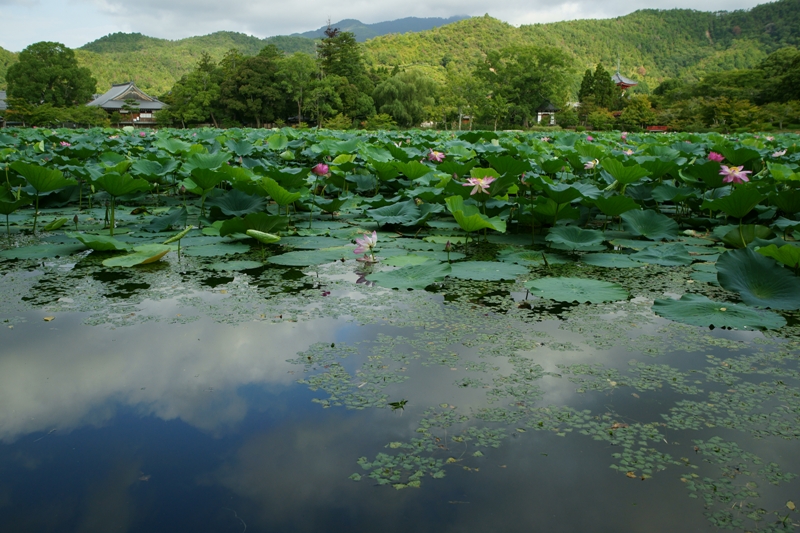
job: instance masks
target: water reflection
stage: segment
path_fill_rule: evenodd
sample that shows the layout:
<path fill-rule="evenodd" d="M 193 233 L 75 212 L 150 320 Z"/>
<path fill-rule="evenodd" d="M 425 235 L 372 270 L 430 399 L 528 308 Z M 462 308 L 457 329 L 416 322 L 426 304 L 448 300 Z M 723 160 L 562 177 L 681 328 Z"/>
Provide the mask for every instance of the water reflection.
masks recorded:
<path fill-rule="evenodd" d="M 166 420 L 176 418 L 215 434 L 240 422 L 247 412 L 247 402 L 239 393 L 239 387 L 255 383 L 276 392 L 297 379 L 290 372 L 296 369 L 285 361 L 315 342 L 331 342 L 347 335 L 348 327 L 330 318 L 298 323 L 269 324 L 255 323 L 232 327 L 204 320 L 182 325 L 149 323 L 132 328 L 98 328 L 82 325 L 80 315 L 60 314 L 46 329 L 40 326 L 41 317 L 31 317 L 30 322 L 2 331 L 0 365 L 0 438 L 8 442 L 30 433 L 55 429 L 62 432 L 85 425 L 100 426 L 114 416 L 118 406 L 134 406 L 142 416 L 151 414 Z"/>

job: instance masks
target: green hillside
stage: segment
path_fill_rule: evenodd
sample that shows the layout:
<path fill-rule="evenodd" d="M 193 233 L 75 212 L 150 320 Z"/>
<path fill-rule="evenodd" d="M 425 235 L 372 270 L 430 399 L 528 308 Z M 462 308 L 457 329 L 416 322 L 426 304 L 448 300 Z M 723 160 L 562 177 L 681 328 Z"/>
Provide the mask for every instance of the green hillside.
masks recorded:
<path fill-rule="evenodd" d="M 607 20 L 582 20 L 515 27 L 487 16 L 473 18 L 417 34 L 391 35 L 367 41 L 367 62 L 375 66 L 418 66 L 434 74 L 443 75 L 443 65 L 452 62 L 463 69 L 481 60 L 485 51 L 511 45 L 524 44 L 561 47 L 575 57 L 575 66 L 581 71 L 602 62 L 611 70 L 619 62 L 622 74 L 640 81 L 652 89 L 666 77 L 696 78 L 706 72 L 754 67 L 770 52 L 783 46 L 800 44 L 800 0 L 783 0 L 744 11 L 712 13 L 689 10 L 641 10 L 625 16 Z"/>
<path fill-rule="evenodd" d="M 516 44 L 553 45 L 561 47 L 574 57 L 577 75 L 601 61 L 611 71 L 619 61 L 622 74 L 639 81 L 642 89 L 653 88 L 668 76 L 694 79 L 708 72 L 753 67 L 772 51 L 783 46 L 800 44 L 800 0 L 781 0 L 741 11 L 713 13 L 689 10 L 642 10 L 614 19 L 573 21 L 515 27 L 487 16 L 470 18 L 423 32 L 385 35 L 367 41 L 363 45 L 367 64 L 373 67 L 419 67 L 441 80 L 445 64 L 452 63 L 456 68 L 466 70 L 482 59 L 486 51 Z M 195 65 L 204 51 L 217 61 L 232 47 L 252 56 L 267 44 L 274 44 L 286 53 L 301 52 L 314 53 L 315 41 L 301 36 L 281 36 L 262 39 L 235 32 L 219 32 L 208 35 L 172 41 L 134 34 L 114 33 L 75 50 L 79 63 L 89 68 L 98 82 L 97 91 L 106 91 L 111 84 L 133 80 L 143 89 L 155 95 L 165 94 L 178 79 Z M 5 87 L 5 71 L 17 55 L 0 48 L 0 88 Z"/>

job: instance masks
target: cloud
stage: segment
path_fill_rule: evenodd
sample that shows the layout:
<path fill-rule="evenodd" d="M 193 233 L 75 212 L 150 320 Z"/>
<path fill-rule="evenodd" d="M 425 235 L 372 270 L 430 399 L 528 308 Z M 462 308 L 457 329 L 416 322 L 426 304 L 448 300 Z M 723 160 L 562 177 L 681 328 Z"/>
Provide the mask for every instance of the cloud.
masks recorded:
<path fill-rule="evenodd" d="M 239 423 L 247 413 L 248 405 L 237 389 L 246 385 L 260 385 L 270 392 L 279 392 L 295 383 L 297 367 L 285 361 L 315 342 L 336 340 L 337 323 L 333 320 L 318 320 L 302 323 L 276 325 L 256 324 L 233 327 L 203 321 L 185 325 L 149 325 L 112 330 L 98 327 L 88 330 L 75 319 L 64 318 L 57 328 L 62 331 L 56 345 L 50 335 L 25 335 L 25 325 L 16 326 L 14 339 L 3 345 L 7 354 L 0 361 L 0 440 L 9 442 L 29 433 L 56 429 L 62 432 L 86 425 L 102 425 L 115 416 L 119 407 L 126 407 L 167 420 L 179 418 L 191 425 L 211 433 L 218 433 Z"/>

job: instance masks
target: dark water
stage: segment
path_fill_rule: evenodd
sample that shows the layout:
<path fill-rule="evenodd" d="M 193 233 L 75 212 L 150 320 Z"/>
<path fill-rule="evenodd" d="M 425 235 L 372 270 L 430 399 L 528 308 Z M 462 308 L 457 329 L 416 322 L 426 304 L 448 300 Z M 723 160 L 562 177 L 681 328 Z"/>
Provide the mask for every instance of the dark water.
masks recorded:
<path fill-rule="evenodd" d="M 612 468 L 613 454 L 640 446 L 596 439 L 567 424 L 555 431 L 539 425 L 547 406 L 587 410 L 605 433 L 618 434 L 644 423 L 662 423 L 681 400 L 705 400 L 711 391 L 744 390 L 744 379 L 762 390 L 790 387 L 786 395 L 751 393 L 763 415 L 787 407 L 788 433 L 797 427 L 797 356 L 780 335 L 764 345 L 762 333 L 670 328 L 665 320 L 630 316 L 630 309 L 564 319 L 501 309 L 500 302 L 472 300 L 449 308 L 443 295 L 403 295 L 370 287 L 348 290 L 346 274 L 302 280 L 305 292 L 284 294 L 286 304 L 322 309 L 287 321 L 256 288 L 270 284 L 235 273 L 217 286 L 197 277 L 197 292 L 169 295 L 170 281 L 150 279 L 73 275 L 75 265 L 4 274 L 4 299 L 11 305 L 38 288 L 61 287 L 61 291 L 39 307 L 5 308 L 0 336 L 0 531 L 86 532 L 405 531 L 502 532 L 527 531 L 660 532 L 717 530 L 708 514 L 729 511 L 736 502 L 705 503 L 687 490 L 687 474 L 759 485 L 752 509 L 764 509 L 759 526 L 777 527 L 777 515 L 792 515 L 779 526 L 789 531 L 798 519 L 785 506 L 790 499 L 800 504 L 800 483 L 792 478 L 774 485 L 757 476 L 758 465 L 747 478 L 704 459 L 694 441 L 720 437 L 759 457 L 764 465 L 774 460 L 784 474 L 799 471 L 797 438 L 754 433 L 743 428 L 658 426 L 663 442 L 646 442 L 675 461 L 644 480 L 639 466 L 632 477 Z M 356 462 L 396 453 L 422 434 L 417 429 L 432 413 L 464 415 L 469 420 L 430 430 L 434 451 L 421 455 L 443 461 L 442 476 L 422 475 L 419 488 L 382 485 Z M 756 374 L 740 368 L 735 385 L 709 379 L 708 356 L 734 361 L 761 353 L 787 375 Z M 591 375 L 591 386 L 577 382 L 560 365 L 597 365 L 622 371 L 626 379 Z M 629 383 L 629 360 L 663 366 L 658 381 Z M 460 441 L 469 428 L 487 427 L 503 436 L 480 447 L 479 439 Z M 675 386 L 674 371 L 704 392 L 699 394 Z M 627 321 L 626 330 L 600 332 L 602 322 Z M 345 309 L 339 318 L 328 317 L 331 306 Z M 512 303 L 518 295 L 500 292 Z M 373 304 L 359 316 L 357 307 Z M 408 402 L 393 410 L 389 403 Z"/>

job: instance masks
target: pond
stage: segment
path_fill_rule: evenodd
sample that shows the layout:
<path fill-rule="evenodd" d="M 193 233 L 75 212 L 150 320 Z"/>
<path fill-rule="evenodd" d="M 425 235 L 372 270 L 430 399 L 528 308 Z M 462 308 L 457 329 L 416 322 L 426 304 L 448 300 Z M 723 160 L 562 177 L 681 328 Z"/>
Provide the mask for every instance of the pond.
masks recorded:
<path fill-rule="evenodd" d="M 695 269 L 652 265 L 633 269 L 605 269 L 572 263 L 533 266 L 513 281 L 446 280 L 422 290 L 389 290 L 364 281 L 365 266 L 351 259 L 303 268 L 266 265 L 239 271 L 213 270 L 214 258 L 169 254 L 157 263 L 131 269 L 110 268 L 87 252 L 61 257 L 0 262 L 2 304 L 0 460 L 0 531 L 636 531 L 712 531 L 730 526 L 738 530 L 790 530 L 796 526 L 798 419 L 800 412 L 798 316 L 785 312 L 790 323 L 776 333 L 683 325 L 654 315 L 652 299 L 685 290 Z M 543 275 L 573 275 L 578 270 L 595 278 L 616 280 L 632 293 L 629 299 L 597 304 L 558 303 L 529 294 L 523 282 Z"/>

